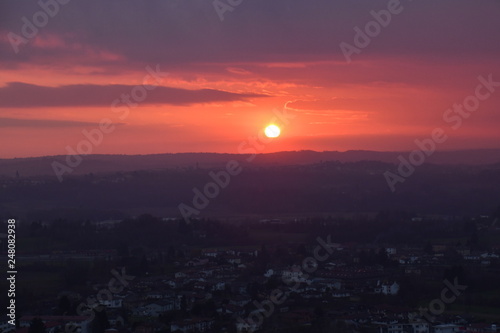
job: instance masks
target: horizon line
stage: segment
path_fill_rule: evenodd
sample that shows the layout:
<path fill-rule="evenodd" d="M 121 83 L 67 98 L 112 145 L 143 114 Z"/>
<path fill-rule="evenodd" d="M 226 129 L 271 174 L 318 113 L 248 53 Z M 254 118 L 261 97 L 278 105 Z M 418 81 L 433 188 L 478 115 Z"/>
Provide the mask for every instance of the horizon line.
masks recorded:
<path fill-rule="evenodd" d="M 247 154 L 223 152 L 199 152 L 189 151 L 187 152 L 174 152 L 176 153 L 168 152 L 159 153 L 139 154 L 113 153 L 91 154 L 85 154 L 71 155 L 67 154 L 51 155 L 42 155 L 19 157 L 0 157 L 0 160 L 31 159 L 42 158 L 58 158 L 68 156 L 131 156 L 129 157 L 138 156 L 170 155 L 204 154 L 225 155 L 231 155 L 244 156 L 252 154 Z M 302 150 L 290 150 L 262 153 L 256 153 L 256 155 L 267 155 L 285 153 L 298 153 L 302 152 L 325 153 L 340 153 L 357 152 L 384 153 L 409 153 L 413 150 L 389 150 L 385 151 L 377 150 L 352 149 L 348 150 L 322 150 L 304 149 Z M 436 149 L 434 153 L 446 152 L 448 153 L 453 152 L 488 151 L 500 150 L 500 146 L 499 148 L 474 148 L 452 149 L 442 149 L 440 150 Z"/>

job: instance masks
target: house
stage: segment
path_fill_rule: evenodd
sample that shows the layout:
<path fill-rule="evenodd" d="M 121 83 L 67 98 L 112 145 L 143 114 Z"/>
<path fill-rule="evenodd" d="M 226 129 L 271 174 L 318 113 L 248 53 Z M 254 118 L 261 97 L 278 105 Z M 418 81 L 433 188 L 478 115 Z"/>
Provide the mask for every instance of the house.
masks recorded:
<path fill-rule="evenodd" d="M 499 255 L 492 253 L 484 253 L 480 255 L 482 257 L 480 258 L 487 259 L 498 259 L 499 257 Z"/>
<path fill-rule="evenodd" d="M 258 255 L 259 250 L 255 250 L 257 249 L 253 250 L 240 250 L 236 252 L 236 255 L 239 256 L 244 256 L 257 257 Z"/>
<path fill-rule="evenodd" d="M 430 331 L 429 324 L 424 322 L 404 323 L 397 322 L 393 323 L 379 324 L 379 333 L 429 333 Z"/>
<path fill-rule="evenodd" d="M 187 262 L 186 262 L 185 266 L 189 267 L 193 267 L 200 266 L 208 264 L 209 260 L 210 259 L 202 259 L 196 258 L 192 260 L 190 260 Z"/>
<path fill-rule="evenodd" d="M 246 294 L 247 292 L 248 283 L 246 282 L 233 282 L 230 284 L 229 285 L 233 293 L 238 294 Z"/>
<path fill-rule="evenodd" d="M 245 309 L 242 307 L 237 305 L 231 304 L 226 304 L 228 305 L 223 305 L 219 308 L 216 311 L 219 313 L 224 314 L 228 314 L 241 316 L 245 314 Z"/>
<path fill-rule="evenodd" d="M 327 287 L 324 289 L 328 288 L 338 290 L 342 289 L 342 282 L 339 280 L 331 279 L 324 283 L 324 285 Z"/>
<path fill-rule="evenodd" d="M 90 318 L 85 316 L 22 316 L 19 321 L 20 328 L 29 327 L 31 322 L 34 318 L 40 318 L 45 325 L 47 329 L 47 333 L 53 333 L 58 330 L 65 331 L 69 330 L 74 332 L 77 331 L 80 333 L 88 333 L 90 330 Z"/>
<path fill-rule="evenodd" d="M 202 255 L 203 256 L 215 258 L 220 254 L 220 251 L 216 249 L 202 249 L 201 253 Z"/>
<path fill-rule="evenodd" d="M 4 321 L 0 323 L 0 331 L 6 333 L 10 331 L 16 330 L 16 328 L 15 326 L 8 323 L 8 321 Z"/>
<path fill-rule="evenodd" d="M 249 333 L 254 332 L 260 329 L 260 325 L 259 325 L 254 321 L 248 321 L 250 322 L 242 321 L 243 320 L 236 322 L 236 332 L 239 333 Z"/>
<path fill-rule="evenodd" d="M 303 293 L 301 293 L 301 296 L 306 299 L 319 299 L 323 298 L 323 294 L 319 292 L 310 290 Z"/>
<path fill-rule="evenodd" d="M 155 303 L 152 303 L 147 305 L 135 308 L 133 312 L 134 317 L 135 316 L 154 317 L 159 317 L 161 313 L 162 315 L 162 310 L 163 308 L 159 305 Z"/>
<path fill-rule="evenodd" d="M 349 291 L 343 290 L 337 290 L 333 292 L 332 293 L 332 297 L 335 298 L 347 298 L 351 296 L 351 293 Z"/>
<path fill-rule="evenodd" d="M 405 274 L 408 275 L 421 275 L 421 268 L 417 267 L 410 266 L 405 268 Z"/>
<path fill-rule="evenodd" d="M 460 328 L 460 326 L 459 325 L 451 324 L 441 324 L 439 325 L 435 325 L 431 328 L 431 332 L 434 333 L 450 333 L 459 332 Z"/>
<path fill-rule="evenodd" d="M 393 256 L 391 255 L 396 255 L 397 253 L 397 249 L 393 247 L 388 247 L 387 246 L 386 251 L 387 254 Z"/>
<path fill-rule="evenodd" d="M 163 306 L 163 310 L 166 312 L 180 309 L 180 305 L 181 301 L 180 298 L 174 297 L 170 297 L 163 300 L 158 303 L 159 305 Z"/>
<path fill-rule="evenodd" d="M 170 332 L 182 332 L 184 333 L 189 332 L 208 332 L 212 327 L 215 322 L 211 319 L 207 319 L 199 318 L 197 319 L 188 319 L 179 321 L 175 321 L 171 323 Z"/>
<path fill-rule="evenodd" d="M 109 328 L 105 330 L 104 329 L 104 333 L 118 333 L 118 330 L 115 328 Z"/>
<path fill-rule="evenodd" d="M 464 260 L 475 261 L 479 261 L 481 259 L 480 255 L 476 254 L 468 254 L 470 255 L 465 255 L 463 256 Z"/>
<path fill-rule="evenodd" d="M 177 288 L 177 284 L 175 280 L 164 280 L 163 283 L 169 287 L 173 289 Z"/>
<path fill-rule="evenodd" d="M 430 327 L 429 329 L 429 324 L 426 322 L 413 322 L 415 323 L 411 323 L 404 325 L 409 328 L 411 328 L 407 331 L 411 332 L 416 333 L 429 333 Z"/>
<path fill-rule="evenodd" d="M 108 321 L 111 327 L 115 328 L 119 327 L 123 327 L 125 324 L 124 318 L 120 315 L 118 311 L 111 311 L 113 312 L 108 312 L 107 315 Z M 69 333 L 71 332 L 66 332 Z"/>
<path fill-rule="evenodd" d="M 401 255 L 399 258 L 399 263 L 403 265 L 410 265 L 416 263 L 420 260 L 420 257 L 418 255 L 412 254 L 408 254 L 410 255 Z"/>
<path fill-rule="evenodd" d="M 236 256 L 228 256 L 226 259 L 227 262 L 231 264 L 241 264 L 241 258 Z"/>
<path fill-rule="evenodd" d="M 205 277 L 207 277 L 212 276 L 216 268 L 214 267 L 208 267 L 204 268 L 204 269 L 200 271 L 200 274 L 204 276 Z"/>
<path fill-rule="evenodd" d="M 242 307 L 251 302 L 251 300 L 249 297 L 241 296 L 237 296 L 230 299 L 230 304 L 239 305 L 237 306 L 242 306 Z"/>
<path fill-rule="evenodd" d="M 267 270 L 264 274 L 264 276 L 268 278 L 274 275 L 275 273 L 273 269 L 267 269 Z"/>
<path fill-rule="evenodd" d="M 497 325 L 495 324 L 489 325 L 491 324 L 481 323 L 473 323 L 475 324 L 470 324 L 466 326 L 461 328 L 461 331 L 469 333 L 490 333 L 497 332 Z"/>
<path fill-rule="evenodd" d="M 226 282 L 224 281 L 212 281 L 211 284 L 211 290 L 214 291 L 220 291 L 225 290 L 226 284 Z"/>
<path fill-rule="evenodd" d="M 212 298 L 212 294 L 207 292 L 180 292 L 178 296 L 179 299 L 182 299 L 183 296 L 189 306 L 197 302 L 200 302 L 208 300 Z"/>
<path fill-rule="evenodd" d="M 166 329 L 165 325 L 161 323 L 152 321 L 154 322 L 143 323 L 136 326 L 133 332 L 134 333 L 152 333 L 156 332 L 165 331 Z"/>
<path fill-rule="evenodd" d="M 379 280 L 375 289 L 374 288 L 375 293 L 377 293 L 387 295 L 397 295 L 397 292 L 398 294 L 400 288 L 399 283 L 398 285 L 396 281 L 391 284 L 387 283 L 388 282 L 384 283 L 381 284 Z"/>
<path fill-rule="evenodd" d="M 433 252 L 445 252 L 448 248 L 449 247 L 445 244 L 436 244 L 432 245 L 432 248 Z"/>
<path fill-rule="evenodd" d="M 282 275 L 282 279 L 287 281 L 300 282 L 305 282 L 305 275 L 301 267 L 297 265 L 295 265 L 289 268 L 290 269 L 283 270 Z"/>
<path fill-rule="evenodd" d="M 158 317 L 164 313 L 178 308 L 175 299 L 169 299 L 152 303 L 137 308 L 133 310 L 134 315 L 139 316 L 154 317 Z"/>
<path fill-rule="evenodd" d="M 304 310 L 296 310 L 296 311 L 285 313 L 283 317 L 285 321 L 291 324 L 297 325 L 301 325 L 310 324 L 313 318 L 314 318 L 314 314 L 310 311 Z"/>
<path fill-rule="evenodd" d="M 151 299 L 158 300 L 163 299 L 164 296 L 163 293 L 159 292 L 150 292 L 146 294 L 146 299 Z"/>
<path fill-rule="evenodd" d="M 194 289 L 195 290 L 200 291 L 204 291 L 207 287 L 207 283 L 203 281 L 199 281 L 195 283 L 193 287 Z"/>
<path fill-rule="evenodd" d="M 122 308 L 123 304 L 123 300 L 120 298 L 113 298 L 111 299 L 101 300 L 100 303 L 101 304 L 107 307 L 107 308 L 114 309 Z"/>
<path fill-rule="evenodd" d="M 470 252 L 470 248 L 466 247 L 456 247 L 455 249 L 457 253 L 458 253 L 463 256 L 466 255 L 470 255 L 471 251 Z"/>

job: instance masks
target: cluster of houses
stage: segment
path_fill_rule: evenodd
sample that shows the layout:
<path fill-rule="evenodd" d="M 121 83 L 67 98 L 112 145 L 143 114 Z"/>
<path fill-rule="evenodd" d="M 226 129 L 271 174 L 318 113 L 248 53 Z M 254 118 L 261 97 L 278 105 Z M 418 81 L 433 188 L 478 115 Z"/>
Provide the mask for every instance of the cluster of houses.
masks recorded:
<path fill-rule="evenodd" d="M 404 275 L 421 275 L 424 266 L 440 263 L 444 260 L 439 248 L 434 254 L 424 254 L 422 250 L 385 247 L 388 257 L 399 264 L 399 269 L 390 269 L 378 264 L 364 265 L 360 264 L 360 253 L 367 249 L 351 244 L 339 244 L 331 257 L 313 273 L 307 275 L 299 264 L 267 268 L 264 272 L 256 273 L 255 264 L 260 254 L 257 248 L 243 249 L 211 248 L 203 249 L 196 257 L 187 257 L 178 263 L 178 270 L 174 273 L 155 276 L 136 277 L 126 289 L 114 295 L 113 299 L 100 301 L 106 308 L 107 317 L 112 327 L 107 333 L 124 332 L 152 333 L 157 332 L 212 332 L 221 321 L 226 330 L 257 331 L 265 327 L 265 322 L 251 325 L 241 318 L 247 318 L 259 310 L 255 302 L 265 300 L 277 283 L 286 300 L 273 308 L 274 314 L 287 325 L 308 325 L 315 317 L 315 308 L 320 306 L 326 309 L 326 315 L 356 330 L 362 327 L 370 327 L 373 332 L 386 333 L 450 333 L 454 332 L 487 333 L 496 332 L 496 326 L 491 324 L 471 324 L 467 318 L 457 317 L 448 318 L 442 316 L 435 322 L 429 322 L 414 309 L 399 309 L 384 305 L 359 308 L 355 305 L 357 297 L 362 294 L 383 295 L 394 298 L 400 291 L 400 278 Z M 68 326 L 78 326 L 78 333 L 92 333 L 88 317 L 74 316 L 52 316 L 43 314 L 38 317 L 44 322 L 48 333 L 57 333 L 65 330 Z M 483 265 L 486 259 L 490 264 L 498 260 L 498 253 L 462 253 L 464 260 Z M 197 316 L 188 315 L 196 306 L 211 304 L 211 317 L 204 313 Z M 18 333 L 27 333 L 27 329 L 34 315 L 21 317 Z M 346 308 L 331 310 L 329 304 L 345 304 L 355 304 Z M 281 280 L 294 281 L 293 287 L 279 282 Z M 180 313 L 166 323 L 165 318 L 174 313 Z M 122 318 L 125 310 L 129 314 L 127 319 Z M 7 333 L 11 327 L 1 328 Z M 132 327 L 131 322 L 142 323 Z"/>

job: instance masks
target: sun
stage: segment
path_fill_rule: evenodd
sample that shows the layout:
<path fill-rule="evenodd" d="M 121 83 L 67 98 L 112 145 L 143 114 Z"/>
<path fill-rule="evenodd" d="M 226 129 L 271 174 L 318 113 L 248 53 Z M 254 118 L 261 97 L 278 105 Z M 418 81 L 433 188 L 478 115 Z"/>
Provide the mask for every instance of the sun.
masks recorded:
<path fill-rule="evenodd" d="M 269 138 L 276 138 L 280 136 L 281 131 L 279 127 L 273 124 L 267 126 L 264 131 L 265 135 Z"/>

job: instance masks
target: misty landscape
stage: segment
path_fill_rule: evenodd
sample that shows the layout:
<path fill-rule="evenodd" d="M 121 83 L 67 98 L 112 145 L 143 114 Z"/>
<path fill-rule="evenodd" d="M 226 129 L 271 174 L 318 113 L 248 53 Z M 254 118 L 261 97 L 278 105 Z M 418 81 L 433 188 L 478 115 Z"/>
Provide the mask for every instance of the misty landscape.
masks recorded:
<path fill-rule="evenodd" d="M 499 152 L 486 150 L 436 153 L 432 162 L 414 169 L 416 173 L 400 184 L 396 192 L 390 192 L 384 173 L 397 170 L 399 164 L 387 162 L 405 153 L 300 151 L 257 155 L 249 162 L 250 155 L 224 154 L 176 154 L 135 156 L 101 155 L 82 156 L 82 169 L 59 180 L 46 164 L 64 161 L 64 157 L 50 157 L 2 160 L 0 185 L 1 218 L 17 217 L 17 236 L 24 240 L 15 251 L 24 275 L 17 280 L 19 312 L 40 314 L 22 317 L 30 328 L 40 325 L 45 331 L 49 320 L 66 330 L 110 331 L 112 327 L 136 330 L 233 332 L 261 330 L 308 332 L 376 332 L 401 323 L 405 330 L 456 329 L 463 326 L 492 328 L 486 322 L 498 320 L 500 303 L 490 292 L 498 292 L 500 240 L 500 163 L 492 163 Z M 448 287 L 453 280 L 459 300 L 443 311 L 422 307 L 440 293 L 442 280 Z M 117 274 L 120 266 L 126 281 L 116 294 L 103 289 L 102 281 Z M 231 177 L 228 166 L 231 161 L 238 164 L 238 173 Z M 419 318 L 394 321 L 389 316 Z M 38 174 L 24 176 L 25 170 L 37 170 Z M 100 300 L 92 295 L 107 291 Z M 271 302 L 275 294 L 283 299 Z M 219 187 L 204 188 L 211 182 Z M 318 248 L 328 257 L 318 256 Z"/>
<path fill-rule="evenodd" d="M 494 0 L 104 0 L 41 0 L 33 1 L 0 1 L 0 278 L 0 333 L 500 333 L 500 44 L 495 40 L 500 28 L 500 1 Z"/>
<path fill-rule="evenodd" d="M 63 157 L 53 157 L 7 160 L 0 161 L 1 185 L 0 200 L 4 214 L 35 218 L 39 217 L 56 218 L 60 215 L 80 219 L 113 218 L 152 212 L 161 217 L 182 218 L 178 206 L 183 202 L 192 205 L 195 187 L 203 193 L 205 183 L 213 181 L 209 174 L 221 172 L 228 161 L 235 160 L 241 163 L 242 173 L 232 177 L 227 188 L 222 188 L 219 194 L 198 217 L 212 217 L 256 215 L 282 216 L 348 213 L 375 213 L 383 211 L 402 211 L 414 214 L 462 216 L 488 215 L 496 208 L 500 194 L 500 151 L 487 150 L 436 153 L 432 162 L 417 168 L 414 175 L 399 185 L 395 193 L 389 191 L 384 172 L 396 170 L 397 153 L 357 152 L 316 152 L 310 151 L 263 154 L 248 162 L 248 155 L 217 154 L 184 154 L 129 156 L 84 156 L 82 165 L 59 182 L 50 165 L 55 161 L 63 161 Z M 36 170 L 39 175 L 29 175 L 29 170 Z"/>

